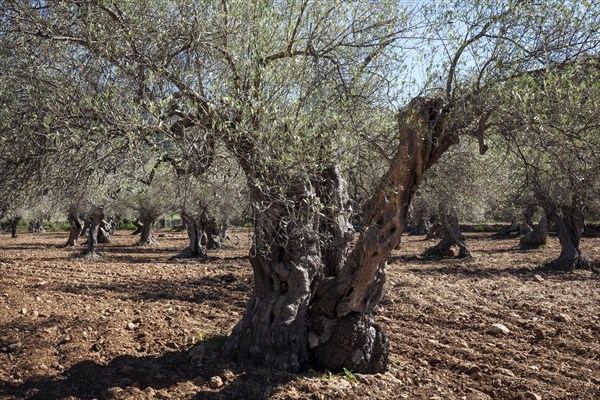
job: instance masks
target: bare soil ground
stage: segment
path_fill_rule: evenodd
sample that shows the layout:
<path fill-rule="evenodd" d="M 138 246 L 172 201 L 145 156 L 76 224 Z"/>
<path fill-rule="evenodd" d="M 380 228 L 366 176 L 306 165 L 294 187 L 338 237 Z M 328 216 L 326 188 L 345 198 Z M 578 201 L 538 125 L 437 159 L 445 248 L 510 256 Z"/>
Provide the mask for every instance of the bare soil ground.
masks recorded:
<path fill-rule="evenodd" d="M 0 235 L 0 399 L 479 399 L 600 399 L 600 275 L 589 272 L 545 274 L 533 270 L 558 255 L 560 247 L 554 238 L 546 248 L 524 252 L 518 249 L 517 239 L 494 240 L 484 233 L 467 234 L 475 258 L 468 260 L 422 260 L 417 255 L 435 242 L 424 242 L 421 237 L 405 237 L 403 248 L 394 254 L 388 269 L 387 291 L 375 318 L 385 327 L 390 337 L 392 368 L 387 373 L 370 376 L 349 373 L 331 374 L 324 371 L 293 375 L 274 370 L 245 369 L 221 359 L 218 349 L 242 313 L 252 287 L 252 276 L 247 257 L 249 240 L 246 232 L 235 233 L 241 240 L 237 247 L 212 252 L 208 263 L 169 260 L 187 243 L 183 233 L 161 238 L 159 247 L 134 247 L 137 237 L 119 231 L 111 244 L 102 247 L 104 258 L 87 262 L 74 256 L 80 250 L 57 247 L 67 241 L 67 233 L 22 234 L 15 240 L 4 233 Z M 600 260 L 600 239 L 584 239 L 582 247 Z M 488 331 L 493 324 L 504 324 L 510 332 L 494 334 Z"/>

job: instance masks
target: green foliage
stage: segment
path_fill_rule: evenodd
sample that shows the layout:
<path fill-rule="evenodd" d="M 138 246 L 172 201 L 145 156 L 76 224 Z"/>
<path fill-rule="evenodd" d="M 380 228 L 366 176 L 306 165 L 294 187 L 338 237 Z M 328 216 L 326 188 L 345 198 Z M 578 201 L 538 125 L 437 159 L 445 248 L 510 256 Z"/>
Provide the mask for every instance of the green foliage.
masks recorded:
<path fill-rule="evenodd" d="M 227 335 L 206 335 L 203 331 L 199 331 L 197 337 L 196 343 L 201 343 L 210 349 L 217 349 L 221 348 L 224 344 L 227 337 Z"/>
<path fill-rule="evenodd" d="M 28 221 L 24 220 L 25 219 L 20 219 L 18 223 L 16 228 L 17 230 L 17 232 L 25 232 L 28 230 L 29 226 Z"/>
<path fill-rule="evenodd" d="M 129 220 L 127 219 L 120 219 L 117 223 L 117 228 L 115 229 L 122 230 L 134 230 L 138 228 Z"/>
<path fill-rule="evenodd" d="M 330 371 L 327 369 L 325 369 L 321 376 L 321 380 L 328 380 L 333 378 L 334 376 L 334 374 Z"/>
<path fill-rule="evenodd" d="M 346 377 L 355 382 L 357 382 L 357 380 L 356 378 L 351 371 L 344 367 L 343 370 Z"/>
<path fill-rule="evenodd" d="M 597 117 L 597 111 L 600 107 L 600 91 L 598 61 L 593 58 L 584 58 L 580 61 L 555 68 L 549 68 L 540 73 L 530 74 L 503 84 L 498 88 L 497 97 L 502 120 L 499 126 L 508 141 L 512 155 L 513 168 L 518 169 L 533 197 L 546 207 L 579 207 L 584 204 L 587 209 L 599 210 L 598 194 L 600 190 L 600 180 L 597 173 L 600 167 L 600 159 L 598 151 L 600 147 L 600 128 Z"/>
<path fill-rule="evenodd" d="M 48 231 L 68 231 L 70 230 L 70 226 L 68 222 L 64 221 L 44 221 L 43 224 L 44 229 Z"/>

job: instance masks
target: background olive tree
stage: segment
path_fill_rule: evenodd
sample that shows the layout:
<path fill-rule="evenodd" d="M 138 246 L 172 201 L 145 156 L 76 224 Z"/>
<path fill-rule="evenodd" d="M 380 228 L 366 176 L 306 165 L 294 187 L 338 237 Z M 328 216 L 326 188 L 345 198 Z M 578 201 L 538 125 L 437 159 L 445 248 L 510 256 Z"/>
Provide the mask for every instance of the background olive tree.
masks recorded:
<path fill-rule="evenodd" d="M 600 162 L 599 152 L 600 138 L 597 112 L 599 108 L 598 61 L 594 58 L 583 58 L 580 62 L 551 67 L 525 75 L 504 84 L 497 94 L 500 100 L 502 120 L 499 125 L 522 171 L 526 186 L 538 205 L 543 208 L 556 227 L 561 244 L 561 254 L 554 264 L 558 269 L 587 268 L 592 262 L 579 247 L 584 228 L 585 214 L 598 209 L 598 192 L 600 184 L 597 173 Z"/>

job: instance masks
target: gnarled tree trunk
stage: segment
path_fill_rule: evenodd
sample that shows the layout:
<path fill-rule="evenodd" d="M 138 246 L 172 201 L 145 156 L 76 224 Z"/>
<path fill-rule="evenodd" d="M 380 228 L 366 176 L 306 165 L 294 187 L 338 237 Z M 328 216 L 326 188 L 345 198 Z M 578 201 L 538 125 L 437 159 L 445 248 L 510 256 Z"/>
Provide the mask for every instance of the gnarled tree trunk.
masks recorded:
<path fill-rule="evenodd" d="M 424 206 L 419 207 L 414 205 L 414 202 L 409 209 L 409 218 L 407 223 L 409 224 L 406 229 L 406 233 L 410 235 L 429 235 L 430 230 L 432 227 L 431 219 L 431 215 L 428 208 Z"/>
<path fill-rule="evenodd" d="M 143 223 L 138 219 L 140 218 L 135 218 L 132 222 L 131 220 L 132 224 L 137 228 L 135 230 L 131 232 L 131 235 L 137 235 L 142 233 L 144 227 Z"/>
<path fill-rule="evenodd" d="M 148 246 L 156 245 L 157 243 L 154 238 L 153 226 L 157 216 L 150 214 L 145 214 L 141 216 L 141 233 L 139 245 L 143 245 Z"/>
<path fill-rule="evenodd" d="M 250 261 L 253 270 L 255 283 L 253 293 L 242 318 L 235 327 L 225 346 L 225 353 L 236 360 L 293 371 L 305 370 L 310 364 L 310 358 L 308 342 L 308 309 L 316 288 L 316 282 L 325 275 L 319 245 L 319 216 L 317 207 L 314 203 L 315 193 L 309 182 L 299 182 L 296 188 L 288 191 L 286 198 L 294 201 L 287 203 L 283 201 L 275 203 L 269 198 L 269 207 L 265 209 L 255 208 L 255 226 Z M 252 196 L 256 200 L 264 196 L 266 201 L 268 196 L 255 189 Z M 256 201 L 255 206 L 264 202 Z"/>
<path fill-rule="evenodd" d="M 97 236 L 97 241 L 100 243 L 111 243 L 110 232 L 111 231 L 110 224 L 104 219 L 102 219 L 99 224 Z"/>
<path fill-rule="evenodd" d="M 84 224 L 81 232 L 80 237 L 86 237 L 88 234 L 89 236 L 89 231 L 91 222 L 89 218 L 85 218 L 84 220 Z"/>
<path fill-rule="evenodd" d="M 101 207 L 97 207 L 89 214 L 89 223 L 90 225 L 87 243 L 87 247 L 83 255 L 88 258 L 93 258 L 101 256 L 98 250 L 98 236 L 101 225 L 104 219 L 104 211 Z"/>
<path fill-rule="evenodd" d="M 43 226 L 43 221 L 39 218 L 29 222 L 29 231 L 33 233 L 41 233 L 45 232 L 45 230 Z"/>
<path fill-rule="evenodd" d="M 310 330 L 312 351 L 319 365 L 337 371 L 343 367 L 362 372 L 378 372 L 388 368 L 387 338 L 379 326 L 373 322 L 370 315 L 380 300 L 383 293 L 386 260 L 394 249 L 399 246 L 402 234 L 406 226 L 410 203 L 426 170 L 434 164 L 448 147 L 457 141 L 457 136 L 446 132 L 444 128 L 444 112 L 441 100 L 418 98 L 412 101 L 408 110 L 400 115 L 399 122 L 400 144 L 388 170 L 381 180 L 374 195 L 366 205 L 362 224 L 368 228 L 363 232 L 341 271 L 334 279 L 324 280 L 319 285 L 316 298 L 311 307 L 311 323 Z"/>
<path fill-rule="evenodd" d="M 11 232 L 11 236 L 12 238 L 16 238 L 17 236 L 17 228 L 18 224 L 21 219 L 21 216 L 17 216 L 10 219 L 9 228 Z"/>
<path fill-rule="evenodd" d="M 521 237 L 520 242 L 520 246 L 523 248 L 537 248 L 545 244 L 547 239 L 548 233 L 548 223 L 546 213 L 543 213 L 541 217 L 540 222 L 532 228 L 531 232 L 530 232 Z"/>
<path fill-rule="evenodd" d="M 64 246 L 67 247 L 72 247 L 76 246 L 79 238 L 82 232 L 84 223 L 83 219 L 79 216 L 76 210 L 72 209 L 68 213 L 68 219 L 70 226 L 69 236 L 67 242 Z"/>
<path fill-rule="evenodd" d="M 215 218 L 211 217 L 212 218 L 205 218 L 204 227 L 204 233 L 201 238 L 201 244 L 207 247 L 207 249 L 212 250 L 217 249 L 221 247 L 221 243 L 216 239 L 220 237 L 220 229 Z"/>
<path fill-rule="evenodd" d="M 175 258 L 197 258 L 203 260 L 208 259 L 207 249 L 205 244 L 202 242 L 206 243 L 205 233 L 204 233 L 206 221 L 206 217 L 205 212 L 198 216 L 193 216 L 184 212 L 181 215 L 188 232 L 189 246 L 181 251 Z"/>
<path fill-rule="evenodd" d="M 354 230 L 350 221 L 351 210 L 349 198 L 346 191 L 345 183 L 337 166 L 330 166 L 323 169 L 320 180 L 315 183 L 316 194 L 319 198 L 324 207 L 321 211 L 322 215 L 320 221 L 319 232 L 321 236 L 321 257 L 325 267 L 325 276 L 336 276 L 344 265 L 348 252 L 349 245 L 353 238 Z"/>
<path fill-rule="evenodd" d="M 275 193 L 260 191 L 259 187 L 282 187 L 276 178 L 287 174 L 281 171 L 273 176 L 256 176 L 256 171 L 270 170 L 260 165 L 260 155 L 252 141 L 237 140 L 229 144 L 251 182 L 251 193 L 255 209 L 254 241 L 250 256 L 255 282 L 254 291 L 243 316 L 226 342 L 224 353 L 235 359 L 297 372 L 311 364 L 334 371 L 347 368 L 356 372 L 378 372 L 388 368 L 388 341 L 382 329 L 373 321 L 371 313 L 381 298 L 385 281 L 385 263 L 392 250 L 399 245 L 411 200 L 425 172 L 457 138 L 449 134 L 444 131 L 442 101 L 418 98 L 412 102 L 408 111 L 400 115 L 400 144 L 390 166 L 364 210 L 362 225 L 366 227 L 353 250 L 343 258 L 336 252 L 329 253 L 334 260 L 345 260 L 336 275 L 326 276 L 337 268 L 326 268 L 326 246 L 321 247 L 321 233 L 337 231 L 322 228 L 321 224 L 336 221 L 327 217 L 327 205 L 321 208 L 315 201 L 317 193 L 312 180 L 305 179 L 299 174 L 288 177 L 284 200 L 277 202 Z M 258 179 L 268 179 L 268 185 L 252 185 Z M 343 194 L 339 193 L 333 197 L 342 200 Z M 348 246 L 346 239 L 337 246 Z M 341 190 L 341 185 L 331 184 Z"/>
<path fill-rule="evenodd" d="M 471 257 L 470 251 L 466 243 L 466 238 L 460 231 L 459 221 L 458 217 L 454 212 L 448 211 L 440 211 L 440 240 L 437 245 L 426 249 L 422 254 L 423 257 L 441 257 L 439 258 L 452 257 L 455 255 L 452 249 L 453 246 L 457 246 L 459 249 L 458 257 L 463 258 Z"/>
<path fill-rule="evenodd" d="M 227 218 L 223 218 L 221 222 L 221 226 L 219 230 L 219 235 L 222 246 L 227 242 L 231 242 L 231 238 L 230 238 L 228 230 L 229 228 L 229 223 Z"/>
<path fill-rule="evenodd" d="M 580 249 L 580 243 L 584 228 L 584 219 L 583 212 L 579 209 L 575 207 L 556 208 L 550 209 L 549 214 L 551 220 L 555 223 L 559 240 L 561 245 L 561 253 L 558 259 L 551 263 L 552 268 L 560 270 L 587 269 L 592 267 L 592 259 Z"/>
<path fill-rule="evenodd" d="M 499 237 L 510 236 L 513 232 L 521 236 L 529 234 L 533 229 L 533 223 L 532 219 L 537 209 L 537 205 L 528 205 L 525 209 L 521 215 L 514 218 L 509 226 L 505 228 L 493 235 L 495 237 Z"/>

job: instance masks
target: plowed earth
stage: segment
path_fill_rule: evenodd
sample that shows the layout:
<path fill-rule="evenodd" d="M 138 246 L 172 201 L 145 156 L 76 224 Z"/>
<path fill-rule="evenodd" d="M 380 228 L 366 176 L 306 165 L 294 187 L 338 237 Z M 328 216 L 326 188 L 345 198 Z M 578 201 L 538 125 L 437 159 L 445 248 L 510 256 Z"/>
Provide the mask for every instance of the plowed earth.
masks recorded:
<path fill-rule="evenodd" d="M 243 368 L 220 358 L 219 348 L 241 315 L 252 288 L 252 275 L 247 257 L 249 242 L 248 232 L 238 231 L 233 236 L 237 245 L 211 253 L 209 262 L 169 260 L 187 244 L 183 233 L 160 238 L 158 247 L 135 247 L 138 238 L 120 230 L 102 250 L 103 258 L 89 261 L 75 257 L 81 249 L 59 248 L 66 241 L 67 233 L 23 234 L 13 240 L 5 233 L 0 234 L 0 399 L 473 399 L 600 399 L 600 274 L 589 272 L 550 274 L 534 270 L 559 254 L 559 245 L 554 237 L 548 246 L 538 250 L 520 251 L 516 239 L 493 240 L 486 232 L 467 235 L 474 259 L 422 260 L 417 256 L 428 246 L 435 244 L 420 237 L 405 237 L 403 247 L 389 262 L 386 293 L 375 317 L 389 334 L 392 366 L 389 372 L 370 376 L 347 373 L 309 372 L 295 376 L 275 370 Z M 582 245 L 595 259 L 600 259 L 600 239 L 585 238 Z M 489 332 L 492 324 L 503 324 L 510 332 L 506 334 Z"/>

